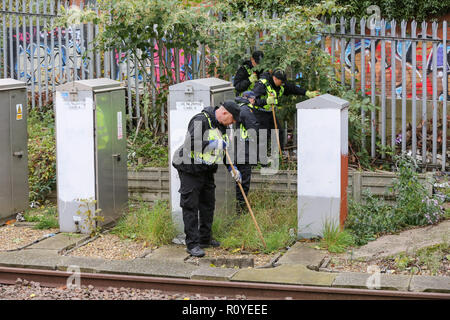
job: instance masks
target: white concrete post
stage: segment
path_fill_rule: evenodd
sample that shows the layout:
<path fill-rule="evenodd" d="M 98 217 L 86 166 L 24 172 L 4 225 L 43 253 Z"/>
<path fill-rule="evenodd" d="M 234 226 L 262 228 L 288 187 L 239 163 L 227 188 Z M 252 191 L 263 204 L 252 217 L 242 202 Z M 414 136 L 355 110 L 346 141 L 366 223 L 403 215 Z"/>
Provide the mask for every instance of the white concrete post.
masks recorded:
<path fill-rule="evenodd" d="M 298 133 L 297 137 L 298 150 L 298 238 L 310 238 L 322 236 L 325 223 L 329 223 L 335 226 L 343 227 L 347 214 L 348 157 L 348 101 L 326 94 L 297 104 Z"/>

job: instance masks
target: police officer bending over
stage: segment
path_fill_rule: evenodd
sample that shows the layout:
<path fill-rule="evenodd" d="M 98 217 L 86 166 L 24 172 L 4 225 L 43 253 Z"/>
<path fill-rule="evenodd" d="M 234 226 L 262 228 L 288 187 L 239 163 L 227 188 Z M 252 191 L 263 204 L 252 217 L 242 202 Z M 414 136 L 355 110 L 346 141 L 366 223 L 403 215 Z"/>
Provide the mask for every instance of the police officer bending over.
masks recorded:
<path fill-rule="evenodd" d="M 217 170 L 219 163 L 225 163 L 224 150 L 228 145 L 228 140 L 225 128 L 239 120 L 239 106 L 232 100 L 224 102 L 220 107 L 207 107 L 191 119 L 188 125 L 188 130 L 184 144 L 175 151 L 172 165 L 177 169 L 180 179 L 180 205 L 182 210 L 186 240 L 187 252 L 193 256 L 200 257 L 205 255 L 203 248 L 220 246 L 219 242 L 213 239 L 211 231 L 215 206 L 215 191 L 214 174 Z M 228 164 L 228 169 L 236 181 L 241 181 L 241 174 L 237 169 L 235 175 Z"/>
<path fill-rule="evenodd" d="M 276 111 L 279 107 L 278 104 L 282 96 L 291 95 L 305 95 L 310 98 L 318 94 L 318 91 L 308 91 L 291 82 L 288 82 L 285 71 L 280 69 L 275 69 L 272 73 L 268 72 L 263 73 L 259 81 L 255 85 L 253 91 L 256 97 L 254 107 L 255 111 L 254 113 L 259 123 L 259 129 L 267 129 L 267 141 L 271 141 L 271 129 L 275 129 L 275 125 L 272 112 L 272 105 Z M 277 127 L 281 129 L 281 127 L 277 118 Z M 283 149 L 283 141 L 281 138 L 281 149 Z M 280 130 L 280 136 L 282 136 L 282 130 Z"/>

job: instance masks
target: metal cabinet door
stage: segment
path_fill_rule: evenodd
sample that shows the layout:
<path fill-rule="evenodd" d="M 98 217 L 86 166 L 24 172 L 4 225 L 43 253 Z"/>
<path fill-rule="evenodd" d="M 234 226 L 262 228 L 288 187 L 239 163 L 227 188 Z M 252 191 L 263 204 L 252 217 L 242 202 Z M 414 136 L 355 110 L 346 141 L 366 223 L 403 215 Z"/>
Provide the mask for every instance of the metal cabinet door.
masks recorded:
<path fill-rule="evenodd" d="M 11 167 L 11 156 L 10 133 L 10 99 L 8 91 L 0 91 L 0 219 L 5 218 L 10 216 L 12 211 Z"/>
<path fill-rule="evenodd" d="M 18 90 L 10 91 L 10 107 L 11 149 L 12 160 L 11 163 L 12 197 L 12 207 L 13 213 L 21 212 L 26 210 L 28 206 L 29 191 L 28 186 L 28 163 L 27 142 L 28 138 L 27 131 L 27 114 L 26 93 L 26 89 L 22 89 Z"/>
<path fill-rule="evenodd" d="M 96 133 L 97 155 L 97 185 L 98 207 L 103 211 L 99 214 L 105 218 L 101 225 L 106 225 L 117 220 L 121 214 L 121 210 L 126 206 L 128 199 L 127 166 L 126 133 L 125 94 L 124 90 L 115 90 L 107 92 L 96 93 Z"/>
<path fill-rule="evenodd" d="M 111 92 L 111 107 L 113 115 L 112 149 L 113 163 L 113 177 L 114 199 L 114 205 L 115 219 L 119 218 L 124 208 L 126 208 L 128 201 L 127 153 L 126 123 L 125 102 L 125 90 L 116 90 Z"/>
<path fill-rule="evenodd" d="M 110 92 L 95 93 L 95 101 L 96 107 L 95 114 L 96 156 L 96 177 L 97 199 L 97 208 L 101 209 L 100 215 L 104 217 L 104 221 L 99 225 L 103 225 L 111 221 L 111 215 L 113 215 L 114 207 L 113 167 L 112 148 L 112 138 L 111 134 L 112 130 L 112 123 L 113 119 L 110 106 L 111 102 Z"/>

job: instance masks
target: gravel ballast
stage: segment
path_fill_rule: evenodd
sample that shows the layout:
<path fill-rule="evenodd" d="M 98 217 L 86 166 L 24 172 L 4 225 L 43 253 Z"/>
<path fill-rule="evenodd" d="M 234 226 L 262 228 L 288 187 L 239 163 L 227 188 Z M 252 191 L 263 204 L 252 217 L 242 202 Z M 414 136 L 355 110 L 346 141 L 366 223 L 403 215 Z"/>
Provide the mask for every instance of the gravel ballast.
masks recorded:
<path fill-rule="evenodd" d="M 233 297 L 219 296 L 208 296 L 197 294 L 183 294 L 166 292 L 158 290 L 145 290 L 126 288 L 108 288 L 104 290 L 95 289 L 92 285 L 86 286 L 81 285 L 79 288 L 68 289 L 67 287 L 54 288 L 42 287 L 38 282 L 30 282 L 26 280 L 17 279 L 15 285 L 0 285 L 0 300 L 246 300 L 246 296 L 238 295 Z"/>

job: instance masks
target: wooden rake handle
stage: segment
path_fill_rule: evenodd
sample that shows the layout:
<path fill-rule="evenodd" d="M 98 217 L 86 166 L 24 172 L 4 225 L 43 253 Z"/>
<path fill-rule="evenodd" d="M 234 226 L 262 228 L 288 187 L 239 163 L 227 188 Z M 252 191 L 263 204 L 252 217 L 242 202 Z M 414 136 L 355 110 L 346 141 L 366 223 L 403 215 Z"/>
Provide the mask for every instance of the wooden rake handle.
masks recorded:
<path fill-rule="evenodd" d="M 237 182 L 237 183 L 244 198 L 246 204 L 248 208 L 251 215 L 253 221 L 260 237 L 262 242 L 264 246 L 264 248 L 268 248 L 267 247 L 258 224 L 256 220 L 253 212 L 249 202 L 244 191 L 242 186 L 241 183 Z M 227 149 L 225 149 L 226 156 L 228 161 L 229 162 L 234 174 L 236 175 L 237 173 Z"/>

